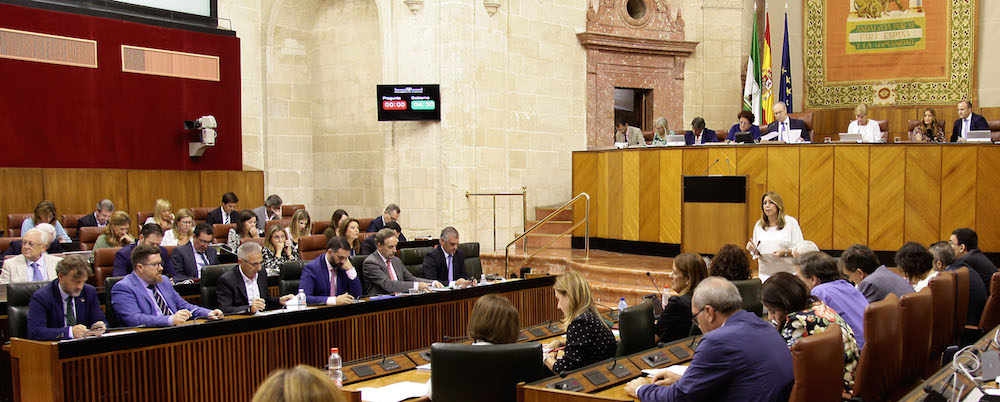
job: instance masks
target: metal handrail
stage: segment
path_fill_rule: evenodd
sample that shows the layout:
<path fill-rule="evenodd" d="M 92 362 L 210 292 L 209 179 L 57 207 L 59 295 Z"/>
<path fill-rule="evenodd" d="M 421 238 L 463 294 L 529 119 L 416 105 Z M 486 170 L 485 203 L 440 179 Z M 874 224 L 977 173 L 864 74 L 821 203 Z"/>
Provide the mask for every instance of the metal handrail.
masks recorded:
<path fill-rule="evenodd" d="M 527 227 L 526 200 L 526 186 L 522 186 L 522 192 L 518 193 L 511 192 L 503 193 L 471 193 L 467 191 L 465 195 L 467 198 L 471 196 L 491 196 L 493 201 L 493 250 L 495 250 L 497 244 L 496 241 L 496 196 L 520 196 L 522 199 L 522 231 Z"/>
<path fill-rule="evenodd" d="M 529 229 L 509 243 L 505 248 L 505 277 L 509 276 L 509 247 L 514 244 L 545 223 L 554 218 L 555 215 L 569 207 L 581 198 L 586 198 L 585 209 L 585 215 L 583 219 L 572 226 L 572 227 L 544 245 L 535 252 L 529 255 L 518 268 L 523 267 L 540 252 L 557 240 L 574 230 L 582 224 L 585 224 L 585 259 L 589 259 L 589 231 L 590 201 L 591 197 L 586 192 L 582 192 L 539 221 Z"/>

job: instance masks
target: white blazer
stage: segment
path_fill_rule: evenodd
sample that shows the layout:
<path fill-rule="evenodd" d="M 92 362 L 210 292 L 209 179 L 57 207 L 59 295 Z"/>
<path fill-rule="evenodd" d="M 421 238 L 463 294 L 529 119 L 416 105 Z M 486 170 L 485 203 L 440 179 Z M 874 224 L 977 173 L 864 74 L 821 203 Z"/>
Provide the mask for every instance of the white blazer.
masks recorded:
<path fill-rule="evenodd" d="M 32 281 L 32 273 L 23 255 L 19 255 L 3 262 L 2 272 L 0 272 L 0 285 L 5 284 L 19 282 L 28 282 Z M 46 253 L 41 256 L 44 261 L 48 281 L 56 279 L 57 275 L 55 269 L 61 258 Z"/>

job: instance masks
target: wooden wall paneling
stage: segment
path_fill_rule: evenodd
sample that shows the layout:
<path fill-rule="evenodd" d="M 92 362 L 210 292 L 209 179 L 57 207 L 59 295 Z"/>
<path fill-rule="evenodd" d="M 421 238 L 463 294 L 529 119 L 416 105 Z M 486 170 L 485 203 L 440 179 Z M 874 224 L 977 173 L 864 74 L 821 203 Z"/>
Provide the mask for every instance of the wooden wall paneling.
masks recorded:
<path fill-rule="evenodd" d="M 960 227 L 976 228 L 977 176 L 977 146 L 946 146 L 941 148 L 942 155 L 941 160 L 941 194 L 940 215 L 941 219 L 939 239 L 948 240 L 952 231 Z"/>
<path fill-rule="evenodd" d="M 0 227 L 7 229 L 7 214 L 26 213 L 32 213 L 38 202 L 44 200 L 43 181 L 43 173 L 41 168 L 2 168 L 0 172 Z"/>
<path fill-rule="evenodd" d="M 805 239 L 815 242 L 820 249 L 828 250 L 833 248 L 834 147 L 803 147 L 800 152 L 799 187 L 799 213 L 795 216 L 799 222 Z"/>
<path fill-rule="evenodd" d="M 783 200 L 786 214 L 795 217 L 799 217 L 799 146 L 768 146 L 767 151 L 767 190 L 777 192 Z"/>
<path fill-rule="evenodd" d="M 201 200 L 201 173 L 196 171 L 135 170 L 128 170 L 127 174 L 128 192 L 128 203 L 131 207 L 130 218 L 136 220 L 136 213 L 140 211 L 153 211 L 156 199 L 165 198 L 171 202 L 172 210 L 175 214 L 182 208 L 192 208 L 204 206 Z M 133 222 L 133 233 L 137 233 L 143 222 Z"/>
<path fill-rule="evenodd" d="M 905 224 L 904 241 L 909 242 L 917 242 L 926 246 L 939 240 L 941 220 L 941 146 L 911 146 L 906 149 L 905 200 Z"/>
<path fill-rule="evenodd" d="M 868 233 L 869 242 L 868 246 L 874 250 L 893 251 L 902 246 L 904 235 L 904 194 L 906 146 L 870 146 L 869 206 Z"/>
<path fill-rule="evenodd" d="M 748 229 L 747 238 L 749 239 L 751 234 L 748 230 L 752 230 L 754 224 L 760 219 L 761 213 L 761 199 L 767 188 L 767 173 L 768 169 L 767 158 L 768 150 L 764 147 L 743 147 L 738 149 L 738 153 L 737 175 L 747 175 L 747 212 L 748 218 L 747 225 Z"/>
<path fill-rule="evenodd" d="M 640 200 L 640 172 L 639 153 L 642 151 L 634 150 L 629 150 L 622 153 L 623 160 L 622 167 L 622 191 L 621 195 L 622 203 L 622 240 L 639 241 Z"/>
<path fill-rule="evenodd" d="M 708 149 L 708 156 L 707 160 L 710 165 L 717 160 L 720 162 L 714 164 L 709 171 L 709 175 L 735 175 L 738 158 L 737 148 L 733 147 L 717 148 L 719 147 L 713 147 Z"/>
<path fill-rule="evenodd" d="M 601 152 L 597 154 L 598 168 L 597 186 L 598 192 L 597 224 L 596 229 L 597 237 L 606 239 L 609 238 L 609 226 L 608 222 L 609 216 L 609 202 L 610 198 L 608 192 L 608 188 L 609 152 Z"/>
<path fill-rule="evenodd" d="M 867 244 L 869 239 L 867 235 L 869 167 L 869 146 L 836 146 L 834 157 L 835 171 L 834 182 L 833 249 L 845 249 L 854 243 Z"/>
<path fill-rule="evenodd" d="M 1000 120 L 1000 107 L 985 107 L 981 109 L 981 115 L 988 120 Z"/>
<path fill-rule="evenodd" d="M 239 200 L 237 210 L 256 208 L 263 205 L 265 197 L 264 190 L 263 172 L 257 171 L 201 171 L 201 202 L 205 205 L 199 205 L 204 207 L 221 205 L 221 196 L 227 192 L 234 192 Z"/>
<path fill-rule="evenodd" d="M 660 226 L 660 209 L 659 205 L 661 201 L 660 192 L 660 151 L 644 151 L 639 153 L 639 232 L 638 241 L 659 242 L 660 238 L 659 232 Z"/>
<path fill-rule="evenodd" d="M 683 160 L 683 175 L 693 175 L 700 176 L 705 175 L 710 163 L 711 163 L 708 159 L 708 149 L 702 148 L 682 148 Z"/>
<path fill-rule="evenodd" d="M 1000 191 L 977 191 L 976 196 L 976 216 L 975 229 L 979 235 L 979 248 L 985 252 L 1000 252 L 1000 236 L 995 235 L 1000 232 Z M 984 189 L 995 188 L 1000 181 L 1000 147 L 990 146 L 976 146 L 978 152 L 976 177 L 977 185 Z"/>
<path fill-rule="evenodd" d="M 591 236 L 595 236 L 596 222 L 596 208 L 599 201 L 597 195 L 597 154 L 593 153 L 572 153 L 572 160 L 573 169 L 572 176 L 572 192 L 573 196 L 583 193 L 589 194 L 591 198 L 591 214 L 590 219 L 591 231 Z M 585 208 L 581 205 L 573 207 L 574 219 L 574 224 L 583 220 L 585 213 Z M 580 237 L 584 236 L 586 228 L 582 225 L 573 231 L 573 235 Z"/>
<path fill-rule="evenodd" d="M 127 194 L 127 181 L 126 170 L 122 169 L 43 169 L 44 198 L 53 202 L 57 209 L 57 215 L 66 214 L 82 214 L 93 212 L 96 205 L 99 201 L 106 198 L 111 200 L 115 205 L 116 209 L 131 212 Z"/>
<path fill-rule="evenodd" d="M 623 208 L 624 204 L 623 199 L 623 165 L 624 161 L 623 152 L 616 152 L 608 154 L 608 238 L 613 239 L 623 239 Z"/>
<path fill-rule="evenodd" d="M 681 240 L 681 222 L 682 178 L 683 150 L 679 149 L 658 150 L 659 159 L 659 241 L 663 243 L 679 244 Z"/>
<path fill-rule="evenodd" d="M 958 119 L 957 106 L 957 102 L 956 104 L 938 107 L 938 106 L 933 107 L 937 120 L 945 123 L 945 131 L 947 138 L 949 141 L 953 131 L 953 124 Z"/>

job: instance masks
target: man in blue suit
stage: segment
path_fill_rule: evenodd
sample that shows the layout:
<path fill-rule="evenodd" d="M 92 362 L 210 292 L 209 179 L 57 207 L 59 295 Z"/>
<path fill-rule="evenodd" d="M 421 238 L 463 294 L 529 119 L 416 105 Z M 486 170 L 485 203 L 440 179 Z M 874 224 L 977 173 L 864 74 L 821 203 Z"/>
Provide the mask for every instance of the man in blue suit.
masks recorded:
<path fill-rule="evenodd" d="M 164 233 L 161 226 L 155 223 L 149 223 L 142 226 L 139 237 L 134 244 L 128 245 L 116 252 L 113 264 L 113 276 L 117 277 L 126 275 L 133 271 L 133 267 L 131 261 L 131 254 L 135 247 L 139 245 L 151 245 L 159 248 L 161 257 L 164 263 L 163 269 L 163 273 L 170 277 L 175 277 L 175 272 L 169 259 L 167 249 L 159 245 L 162 241 Z"/>
<path fill-rule="evenodd" d="M 700 329 L 705 334 L 696 349 L 691 363 L 682 377 L 665 371 L 652 379 L 644 377 L 633 380 L 626 385 L 626 393 L 643 401 L 787 401 L 793 384 L 793 366 L 791 354 L 781 335 L 768 323 L 753 314 L 742 309 L 742 299 L 737 289 L 731 282 L 720 277 L 709 277 L 701 282 L 694 291 L 691 311 Z"/>
<path fill-rule="evenodd" d="M 28 315 L 28 338 L 34 340 L 43 341 L 81 338 L 88 334 L 101 335 L 106 330 L 105 317 L 94 287 L 85 283 L 91 274 L 91 267 L 84 258 L 77 256 L 68 256 L 60 261 L 56 267 L 57 279 L 34 293 L 30 301 Z"/>
<path fill-rule="evenodd" d="M 684 134 L 686 145 L 692 145 L 703 144 L 713 142 L 718 142 L 718 138 L 716 132 L 705 128 L 706 124 L 704 119 L 700 117 L 695 117 L 692 122 L 692 131 L 688 131 Z"/>
<path fill-rule="evenodd" d="M 133 272 L 114 285 L 111 291 L 111 302 L 121 321 L 129 326 L 142 325 L 149 327 L 160 327 L 175 326 L 183 323 L 192 317 L 207 317 L 211 319 L 219 319 L 224 316 L 221 310 L 210 310 L 188 303 L 176 292 L 168 279 L 162 275 L 163 263 L 158 248 L 150 245 L 140 245 L 133 250 L 131 258 L 134 268 Z"/>
<path fill-rule="evenodd" d="M 397 224 L 400 216 L 401 210 L 399 206 L 395 204 L 389 204 L 385 209 L 383 215 L 372 220 L 367 229 L 367 233 L 376 233 L 387 226 L 386 225 L 391 222 L 396 222 Z M 400 228 L 398 238 L 401 243 L 407 241 L 405 237 L 401 234 L 401 230 Z"/>
<path fill-rule="evenodd" d="M 954 122 L 952 135 L 950 141 L 953 142 L 963 142 L 967 140 L 968 131 L 983 130 L 989 130 L 989 125 L 987 120 L 982 116 L 972 112 L 972 106 L 971 102 L 967 100 L 963 100 L 958 103 L 957 109 L 959 118 Z"/>
<path fill-rule="evenodd" d="M 322 255 L 308 263 L 303 269 L 299 286 L 305 293 L 308 304 L 338 305 L 352 303 L 354 299 L 360 297 L 362 292 L 362 286 L 357 270 L 350 264 L 350 244 L 343 236 L 335 236 L 328 241 L 328 250 Z"/>
<path fill-rule="evenodd" d="M 176 283 L 183 281 L 200 278 L 201 270 L 204 266 L 211 265 L 218 265 L 219 263 L 217 251 L 211 247 L 213 230 L 208 224 L 203 223 L 198 225 L 194 228 L 192 238 L 188 244 L 174 248 L 170 258 L 170 262 L 177 274 L 172 279 Z"/>

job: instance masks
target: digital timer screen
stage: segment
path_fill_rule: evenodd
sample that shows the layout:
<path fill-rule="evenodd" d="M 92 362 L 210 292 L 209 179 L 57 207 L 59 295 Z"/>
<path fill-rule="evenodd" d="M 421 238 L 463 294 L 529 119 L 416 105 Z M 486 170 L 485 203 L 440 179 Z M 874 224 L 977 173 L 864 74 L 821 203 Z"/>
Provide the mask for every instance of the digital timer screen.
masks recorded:
<path fill-rule="evenodd" d="M 378 121 L 417 121 L 421 120 L 440 121 L 440 90 L 439 85 L 377 85 L 378 109 Z"/>

